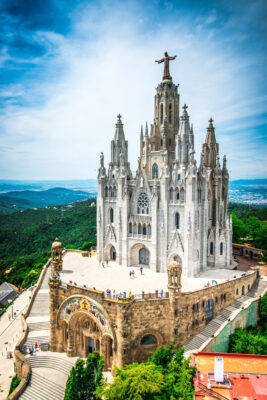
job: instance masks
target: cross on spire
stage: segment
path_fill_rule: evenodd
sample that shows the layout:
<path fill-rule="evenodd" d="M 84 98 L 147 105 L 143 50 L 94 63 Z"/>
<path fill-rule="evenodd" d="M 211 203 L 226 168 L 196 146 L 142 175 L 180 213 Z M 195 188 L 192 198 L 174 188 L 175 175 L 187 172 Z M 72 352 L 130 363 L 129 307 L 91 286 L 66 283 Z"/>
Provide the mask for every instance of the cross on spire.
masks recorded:
<path fill-rule="evenodd" d="M 121 117 L 122 117 L 120 113 L 119 113 L 117 117 L 118 118 L 118 122 L 121 122 Z"/>
<path fill-rule="evenodd" d="M 183 109 L 186 113 L 188 106 L 185 104 L 184 103 Z"/>
<path fill-rule="evenodd" d="M 212 126 L 213 121 L 213 120 L 214 119 L 210 118 L 209 122 Z"/>

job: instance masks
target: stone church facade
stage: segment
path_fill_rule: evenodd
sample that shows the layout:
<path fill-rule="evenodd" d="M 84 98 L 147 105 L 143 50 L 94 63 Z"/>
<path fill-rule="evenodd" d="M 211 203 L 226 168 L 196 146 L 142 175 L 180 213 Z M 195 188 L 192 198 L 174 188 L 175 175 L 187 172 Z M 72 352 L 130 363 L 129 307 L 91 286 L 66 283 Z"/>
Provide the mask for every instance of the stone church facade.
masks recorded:
<path fill-rule="evenodd" d="M 198 272 L 211 267 L 228 268 L 231 263 L 232 224 L 227 214 L 228 206 L 228 184 L 229 178 L 224 155 L 222 166 L 220 165 L 219 150 L 212 119 L 210 119 L 205 142 L 202 149 L 199 167 L 195 161 L 194 133 L 185 104 L 181 117 L 178 86 L 173 83 L 170 75 L 164 76 L 157 88 L 154 103 L 154 123 L 148 128 L 147 123 L 144 132 L 142 126 L 140 136 L 140 154 L 136 175 L 134 179 L 128 160 L 128 147 L 120 114 L 117 121 L 114 138 L 111 142 L 111 160 L 106 170 L 104 163 L 104 156 L 102 152 L 98 177 L 97 222 L 97 252 L 99 260 L 104 261 L 112 259 L 125 266 L 144 266 L 158 272 L 166 272 L 168 264 L 173 260 L 178 261 L 182 267 L 182 271 L 185 276 L 196 276 Z"/>

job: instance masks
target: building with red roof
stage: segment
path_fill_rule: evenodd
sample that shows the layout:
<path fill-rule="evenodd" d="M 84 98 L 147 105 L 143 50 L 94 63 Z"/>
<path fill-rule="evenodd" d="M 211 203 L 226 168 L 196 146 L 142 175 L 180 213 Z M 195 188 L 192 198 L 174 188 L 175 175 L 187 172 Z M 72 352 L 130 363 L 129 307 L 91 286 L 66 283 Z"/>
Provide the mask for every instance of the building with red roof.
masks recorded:
<path fill-rule="evenodd" d="M 224 400 L 267 400 L 267 355 L 261 355 L 242 354 L 222 353 L 216 353 L 198 352 L 191 355 L 193 364 L 197 367 L 197 373 L 194 382 L 195 389 L 194 400 L 215 400 L 219 399 Z M 221 379 L 217 377 L 221 375 Z"/>

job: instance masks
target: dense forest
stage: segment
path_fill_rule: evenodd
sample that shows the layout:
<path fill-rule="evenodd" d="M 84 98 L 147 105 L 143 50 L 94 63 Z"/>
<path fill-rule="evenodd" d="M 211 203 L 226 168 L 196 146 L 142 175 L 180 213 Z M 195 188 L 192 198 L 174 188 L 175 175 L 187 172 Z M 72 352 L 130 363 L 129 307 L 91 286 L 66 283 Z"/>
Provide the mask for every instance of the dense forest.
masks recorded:
<path fill-rule="evenodd" d="M 58 206 L 42 208 L 36 210 L 30 209 L 10 214 L 0 215 L 0 283 L 7 281 L 18 286 L 27 287 L 37 279 L 41 271 L 42 267 L 49 257 L 51 245 L 56 237 L 60 239 L 64 247 L 74 248 L 78 249 L 82 248 L 86 249 L 91 243 L 95 244 L 96 240 L 96 214 L 95 199 L 88 199 L 90 200 L 81 201 L 63 206 Z"/>
<path fill-rule="evenodd" d="M 229 212 L 232 216 L 233 226 L 233 243 L 248 243 L 258 248 L 264 249 L 266 259 L 267 247 L 267 207 L 257 207 L 243 204 L 233 203 L 229 203 Z"/>
<path fill-rule="evenodd" d="M 0 283 L 7 281 L 21 287 L 26 287 L 35 282 L 39 275 L 43 265 L 49 257 L 51 245 L 57 236 L 66 248 L 87 249 L 96 242 L 96 215 L 95 198 L 61 206 L 52 206 L 36 209 L 30 209 L 9 214 L 0 215 Z M 248 242 L 255 246 L 267 250 L 267 207 L 258 207 L 241 204 L 229 203 L 229 212 L 233 219 L 233 242 Z"/>

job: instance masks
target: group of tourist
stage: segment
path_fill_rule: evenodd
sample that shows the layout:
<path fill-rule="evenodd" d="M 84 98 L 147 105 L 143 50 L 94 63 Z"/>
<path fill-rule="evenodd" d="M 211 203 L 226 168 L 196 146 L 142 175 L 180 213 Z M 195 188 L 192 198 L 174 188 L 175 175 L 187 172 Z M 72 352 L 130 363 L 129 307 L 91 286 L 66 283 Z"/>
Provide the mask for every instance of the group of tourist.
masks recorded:
<path fill-rule="evenodd" d="M 29 348 L 29 354 L 32 355 L 37 351 L 38 345 L 36 342 L 34 346 L 32 344 Z"/>
<path fill-rule="evenodd" d="M 215 280 L 213 278 L 211 283 L 208 281 L 204 286 L 204 288 L 207 288 L 213 285 L 217 285 L 219 283 Z"/>
<path fill-rule="evenodd" d="M 132 296 L 132 292 L 130 291 L 127 296 L 127 292 L 125 291 L 120 292 L 117 296 L 115 290 L 111 291 L 110 289 L 106 289 L 106 298 L 115 300 L 117 298 L 115 297 L 124 298 L 130 298 Z"/>

